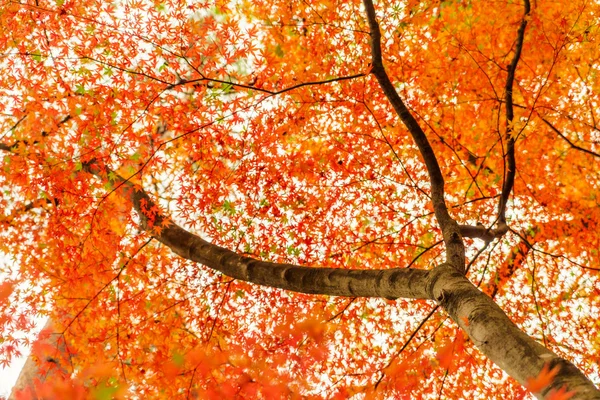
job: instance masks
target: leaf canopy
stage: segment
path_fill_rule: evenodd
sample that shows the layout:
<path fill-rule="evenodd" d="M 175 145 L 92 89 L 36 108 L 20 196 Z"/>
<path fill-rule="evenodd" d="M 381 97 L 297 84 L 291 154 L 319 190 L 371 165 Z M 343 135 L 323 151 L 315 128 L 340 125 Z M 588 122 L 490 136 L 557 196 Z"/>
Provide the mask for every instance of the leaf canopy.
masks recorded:
<path fill-rule="evenodd" d="M 11 363 L 38 313 L 51 314 L 67 350 L 37 349 L 64 361 L 74 381 L 48 389 L 75 396 L 87 391 L 98 398 L 127 397 L 130 390 L 145 398 L 300 398 L 344 398 L 357 395 L 464 398 L 518 398 L 528 391 L 486 359 L 434 303 L 423 300 L 332 297 L 291 292 L 232 279 L 174 253 L 155 239 L 173 222 L 215 244 L 251 258 L 321 268 L 380 270 L 410 267 L 428 271 L 445 260 L 443 236 L 434 214 L 429 174 L 417 145 L 383 92 L 373 72 L 370 28 L 362 4 L 357 1 L 60 1 L 26 0 L 4 4 L 0 10 L 0 189 L 0 245 L 4 283 L 0 285 L 0 364 Z M 525 18 L 521 1 L 377 1 L 383 63 L 394 87 L 430 141 L 445 182 L 445 198 L 449 213 L 458 223 L 494 229 L 499 221 L 498 205 L 508 177 L 507 148 L 513 142 L 516 161 L 514 185 L 505 205 L 508 231 L 495 240 L 465 239 L 468 278 L 496 301 L 516 325 L 555 353 L 573 361 L 596 385 L 600 378 L 600 297 L 598 274 L 600 266 L 600 129 L 597 123 L 600 92 L 600 5 L 590 1 L 534 2 Z M 525 19 L 527 25 L 511 91 L 513 116 L 507 117 L 506 81 L 516 49 L 518 29 Z M 552 379 L 550 367 L 532 385 Z"/>

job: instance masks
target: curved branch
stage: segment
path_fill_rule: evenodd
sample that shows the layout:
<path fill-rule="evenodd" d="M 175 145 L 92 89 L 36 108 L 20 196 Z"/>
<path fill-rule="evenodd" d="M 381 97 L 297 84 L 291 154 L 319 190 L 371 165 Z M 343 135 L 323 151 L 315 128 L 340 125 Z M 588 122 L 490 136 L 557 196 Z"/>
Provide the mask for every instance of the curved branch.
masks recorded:
<path fill-rule="evenodd" d="M 431 186 L 431 197 L 436 218 L 441 229 L 446 247 L 446 256 L 449 263 L 459 270 L 464 272 L 465 264 L 465 250 L 458 225 L 454 219 L 449 215 L 447 206 L 444 197 L 444 178 L 434 152 L 423 130 L 397 93 L 383 65 L 381 45 L 381 34 L 372 0 L 363 0 L 370 29 L 371 40 L 372 64 L 371 72 L 375 75 L 381 88 L 402 121 L 409 131 L 418 147 L 427 168 Z"/>
<path fill-rule="evenodd" d="M 577 238 L 577 234 L 583 226 L 593 231 L 597 229 L 597 224 L 593 219 L 584 216 L 580 216 L 571 220 L 551 220 L 532 227 L 522 233 L 512 232 L 520 239 L 518 243 L 513 246 L 506 259 L 494 274 L 490 278 L 487 283 L 483 288 L 484 293 L 488 294 L 493 300 L 498 294 L 502 294 L 507 283 L 524 264 L 530 251 L 537 251 L 546 254 L 550 254 L 535 248 L 536 244 L 552 240 L 564 241 L 566 237 L 575 241 L 582 240 Z"/>
<path fill-rule="evenodd" d="M 593 156 L 595 157 L 599 157 L 600 159 L 600 154 L 579 146 L 575 144 L 567 137 L 557 128 L 545 118 L 540 116 L 541 120 L 549 127 L 558 135 L 564 140 L 573 148 Z"/>
<path fill-rule="evenodd" d="M 508 66 L 508 73 L 505 86 L 506 124 L 506 130 L 507 148 L 504 156 L 508 165 L 506 170 L 506 174 L 498 207 L 498 221 L 500 226 L 506 225 L 506 204 L 513 188 L 516 171 L 515 146 L 515 139 L 513 125 L 514 116 L 513 103 L 513 89 L 516 69 L 521 56 L 523 45 L 526 26 L 531 9 L 529 0 L 524 0 L 524 12 L 522 20 L 518 30 L 514 56 L 511 62 Z"/>
<path fill-rule="evenodd" d="M 99 161 L 93 160 L 83 165 L 84 170 L 111 184 L 116 193 L 129 199 L 140 218 L 142 228 L 150 232 L 155 238 L 181 257 L 203 264 L 233 278 L 257 284 L 305 293 L 358 297 L 417 298 L 435 300 L 470 337 L 478 348 L 495 363 L 523 385 L 539 374 L 545 366 L 558 367 L 559 373 L 536 395 L 541 398 L 550 398 L 556 390 L 565 387 L 583 398 L 600 398 L 600 393 L 588 379 L 570 362 L 558 356 L 528 336 L 517 327 L 491 298 L 478 289 L 454 266 L 448 263 L 442 264 L 429 271 L 413 269 L 367 270 L 352 270 L 329 268 L 314 268 L 295 265 L 265 262 L 238 255 L 231 251 L 208 242 L 176 225 L 166 216 L 161 213 L 158 207 L 140 187 L 102 166 Z"/>
<path fill-rule="evenodd" d="M 166 81 L 142 72 L 136 71 L 118 66 L 89 56 L 85 56 L 80 59 L 89 60 L 104 66 L 116 69 L 127 74 L 136 75 L 167 85 L 165 90 L 170 90 L 180 86 L 191 85 L 205 85 L 210 88 L 215 84 L 219 84 L 228 85 L 234 88 L 241 89 L 251 90 L 268 94 L 272 96 L 282 94 L 306 86 L 314 86 L 355 79 L 366 76 L 363 72 L 347 76 L 336 77 L 322 80 L 305 82 L 294 85 L 278 90 L 270 90 L 258 87 L 253 84 L 246 84 L 206 77 L 198 70 L 188 63 L 201 77 L 194 79 L 184 79 L 179 77 L 176 82 L 170 83 Z"/>
<path fill-rule="evenodd" d="M 11 144 L 1 143 L 0 141 L 0 150 L 8 152 L 13 152 L 20 146 L 28 146 L 32 144 L 37 144 L 41 141 L 37 140 L 31 141 L 23 139 L 24 140 L 18 140 Z M 68 114 L 60 120 L 56 122 L 56 126 L 59 127 L 67 122 L 72 119 L 72 115 Z M 27 115 L 25 115 L 17 121 L 17 122 L 9 131 L 13 130 L 24 120 Z M 46 137 L 52 132 L 45 131 L 41 131 L 41 139 Z"/>
<path fill-rule="evenodd" d="M 138 186 L 100 165 L 98 160 L 93 160 L 83 165 L 84 170 L 100 178 L 105 182 L 110 182 L 118 193 L 131 201 L 141 220 L 141 226 L 175 253 L 184 258 L 199 263 L 233 278 L 256 284 L 310 294 L 317 294 L 352 297 L 367 297 L 429 299 L 426 288 L 429 277 L 429 271 L 407 268 L 399 268 L 379 270 L 328 268 L 315 268 L 289 264 L 268 262 L 242 256 L 232 251 L 211 243 L 177 225 L 168 217 L 164 215 L 150 197 Z"/>

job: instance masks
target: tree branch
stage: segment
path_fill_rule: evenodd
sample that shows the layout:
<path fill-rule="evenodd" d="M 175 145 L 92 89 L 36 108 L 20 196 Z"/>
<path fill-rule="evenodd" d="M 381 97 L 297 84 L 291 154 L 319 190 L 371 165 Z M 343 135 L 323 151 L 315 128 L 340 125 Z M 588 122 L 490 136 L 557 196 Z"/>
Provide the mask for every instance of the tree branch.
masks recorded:
<path fill-rule="evenodd" d="M 9 152 L 13 152 L 16 149 L 21 145 L 27 146 L 31 144 L 35 144 L 39 143 L 39 140 L 35 140 L 31 142 L 27 140 L 17 140 L 12 144 L 8 145 L 0 142 L 0 150 Z M 72 115 L 67 115 L 55 124 L 59 127 L 67 122 L 72 119 Z M 9 130 L 14 130 L 20 122 L 24 120 L 26 116 L 24 116 Z M 41 136 L 43 138 L 47 137 L 51 133 L 46 131 L 42 131 Z"/>
<path fill-rule="evenodd" d="M 521 268 L 526 261 L 526 258 L 532 246 L 531 241 L 535 243 L 535 239 L 540 230 L 536 228 L 532 228 L 529 232 L 525 233 L 519 242 L 513 246 L 506 260 L 490 278 L 483 291 L 493 299 L 495 299 L 497 294 L 503 292 L 506 285 L 515 273 L 515 272 Z"/>
<path fill-rule="evenodd" d="M 486 228 L 485 226 L 481 225 L 471 226 L 473 225 L 465 225 L 461 224 L 459 227 L 461 235 L 465 237 L 481 239 L 488 242 L 501 237 L 509 230 L 507 225 L 502 225 L 497 228 L 493 229 Z"/>
<path fill-rule="evenodd" d="M 150 232 L 155 238 L 181 257 L 203 264 L 230 277 L 256 284 L 304 293 L 355 297 L 414 298 L 435 300 L 470 337 L 478 348 L 495 363 L 522 384 L 526 384 L 528 379 L 535 377 L 547 363 L 559 366 L 560 370 L 556 377 L 537 395 L 541 398 L 564 385 L 581 395 L 600 396 L 593 384 L 570 362 L 561 358 L 525 334 L 513 323 L 493 300 L 478 289 L 459 271 L 452 264 L 442 264 L 429 271 L 414 269 L 364 270 L 353 270 L 330 268 L 314 268 L 295 265 L 266 262 L 241 256 L 229 250 L 208 242 L 173 223 L 139 186 L 100 165 L 99 161 L 93 160 L 83 165 L 84 170 L 111 184 L 115 192 L 129 199 L 140 218 L 142 228 Z"/>
<path fill-rule="evenodd" d="M 27 212 L 39 207 L 43 208 L 47 205 L 58 205 L 59 201 L 55 199 L 51 199 L 41 198 L 33 201 L 19 208 L 15 209 L 9 214 L 6 216 L 0 216 L 0 223 L 9 225 L 14 224 L 14 220 L 20 215 Z M 3 145 L 4 144 L 0 143 L 0 149 L 3 149 Z"/>
<path fill-rule="evenodd" d="M 268 262 L 238 255 L 234 252 L 209 242 L 177 225 L 168 217 L 164 215 L 150 197 L 138 186 L 100 165 L 98 160 L 93 160 L 83 165 L 84 170 L 100 178 L 105 182 L 110 182 L 118 193 L 129 199 L 140 218 L 142 228 L 148 231 L 160 242 L 170 248 L 173 252 L 186 259 L 197 262 L 233 278 L 260 285 L 284 289 L 302 293 L 354 297 L 366 297 L 428 299 L 426 288 L 429 275 L 429 271 L 407 268 L 398 268 L 379 270 L 328 268 L 315 268 L 289 264 Z"/>
<path fill-rule="evenodd" d="M 551 396 L 554 390 L 564 387 L 575 392 L 582 398 L 600 398 L 600 394 L 594 386 L 574 365 L 558 356 L 519 330 L 493 301 L 479 290 L 454 266 L 447 263 L 437 266 L 431 271 L 412 269 L 366 270 L 352 270 L 329 268 L 314 268 L 295 265 L 265 262 L 238 255 L 231 251 L 208 242 L 173 223 L 140 187 L 103 166 L 96 159 L 83 164 L 82 169 L 111 184 L 115 193 L 130 200 L 140 219 L 141 227 L 149 232 L 159 241 L 183 258 L 203 264 L 233 278 L 257 284 L 305 293 L 356 297 L 415 298 L 435 300 L 470 337 L 478 348 L 495 363 L 523 385 L 527 380 L 537 376 L 545 365 L 559 366 L 559 374 L 536 395 L 540 398 Z M 483 232 L 477 228 L 475 232 Z"/>
<path fill-rule="evenodd" d="M 508 168 L 505 167 L 506 175 L 503 186 L 498 208 L 498 222 L 500 227 L 506 224 L 506 205 L 513 188 L 516 171 L 515 146 L 515 139 L 513 125 L 514 116 L 513 101 L 513 89 L 516 69 L 521 56 L 523 46 L 525 30 L 527 25 L 528 16 L 531 10 L 529 0 L 524 0 L 524 14 L 520 25 L 517 32 L 517 37 L 514 56 L 511 62 L 508 66 L 508 73 L 505 85 L 506 124 L 506 131 L 507 147 L 504 157 L 508 164 Z"/>
<path fill-rule="evenodd" d="M 573 148 L 593 156 L 595 157 L 599 157 L 600 159 L 600 154 L 597 153 L 579 146 L 575 144 L 559 130 L 551 123 L 543 117 L 540 116 L 540 117 L 544 123 L 548 126 L 557 134 L 564 140 Z"/>
<path fill-rule="evenodd" d="M 372 72 L 378 80 L 380 86 L 396 112 L 410 133 L 418 147 L 427 168 L 431 186 L 431 197 L 436 218 L 442 231 L 446 250 L 446 257 L 448 262 L 460 271 L 464 273 L 465 263 L 465 251 L 458 224 L 449 214 L 444 197 L 444 178 L 434 152 L 424 132 L 414 117 L 408 109 L 396 91 L 383 65 L 381 45 L 381 34 L 372 0 L 363 0 L 370 29 L 372 60 Z"/>

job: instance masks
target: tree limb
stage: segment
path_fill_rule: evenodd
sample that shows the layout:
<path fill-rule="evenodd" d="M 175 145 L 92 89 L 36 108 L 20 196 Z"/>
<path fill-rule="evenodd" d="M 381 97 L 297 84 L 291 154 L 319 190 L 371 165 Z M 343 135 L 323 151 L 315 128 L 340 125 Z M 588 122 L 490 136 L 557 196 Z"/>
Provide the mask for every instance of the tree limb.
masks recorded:
<path fill-rule="evenodd" d="M 600 154 L 597 153 L 579 146 L 575 144 L 558 129 L 551 123 L 546 119 L 545 118 L 540 116 L 540 117 L 545 124 L 549 127 L 564 140 L 573 148 L 593 156 L 595 157 L 599 157 L 600 159 Z"/>
<path fill-rule="evenodd" d="M 544 365 L 551 368 L 558 367 L 558 374 L 539 392 L 533 394 L 542 399 L 551 399 L 558 389 L 564 388 L 575 393 L 574 399 L 600 399 L 600 392 L 589 379 L 570 362 L 560 357 L 527 335 L 517 327 L 491 298 L 479 290 L 462 274 L 448 264 L 441 264 L 431 271 L 430 294 L 462 329 L 467 332 L 472 341 L 488 358 L 523 385 L 527 386 L 529 380 L 538 376 Z"/>
<path fill-rule="evenodd" d="M 506 131 L 505 136 L 507 140 L 507 145 L 506 152 L 504 156 L 508 164 L 505 170 L 506 174 L 498 207 L 498 219 L 499 225 L 506 225 L 506 205 L 513 188 L 516 171 L 515 146 L 515 140 L 513 124 L 514 117 L 513 100 L 513 89 L 516 69 L 521 56 L 523 45 L 526 26 L 531 9 L 529 0 L 524 0 L 524 14 L 520 25 L 518 29 L 514 55 L 512 60 L 508 67 L 508 73 L 505 85 L 506 126 Z"/>
<path fill-rule="evenodd" d="M 465 250 L 459 227 L 455 220 L 449 215 L 447 206 L 444 197 L 444 178 L 434 152 L 424 132 L 414 117 L 408 109 L 396 91 L 383 65 L 381 45 L 381 34 L 372 0 L 363 0 L 370 29 L 371 40 L 372 64 L 371 72 L 377 79 L 381 88 L 396 112 L 410 133 L 418 148 L 427 168 L 431 186 L 431 197 L 436 218 L 442 231 L 445 245 L 447 261 L 460 271 L 464 272 L 465 264 Z"/>
<path fill-rule="evenodd" d="M 498 293 L 502 293 L 507 283 L 512 277 L 516 271 L 520 269 L 525 262 L 528 254 L 532 246 L 532 241 L 534 244 L 536 240 L 536 236 L 541 230 L 533 227 L 529 232 L 525 233 L 519 242 L 513 246 L 506 260 L 490 278 L 487 284 L 484 288 L 484 292 L 494 299 Z"/>
<path fill-rule="evenodd" d="M 497 238 L 504 236 L 509 230 L 507 224 L 499 225 L 498 228 L 490 229 L 482 225 L 478 225 L 474 226 L 470 225 L 464 225 L 459 225 L 460 232 L 463 237 L 475 238 L 485 240 L 483 241 L 489 242 Z"/>
<path fill-rule="evenodd" d="M 168 217 L 164 215 L 150 197 L 138 186 L 100 165 L 96 159 L 82 165 L 84 170 L 112 184 L 118 192 L 130 200 L 141 220 L 142 228 L 148 231 L 160 242 L 185 259 L 200 263 L 233 278 L 260 285 L 284 289 L 302 293 L 354 297 L 365 297 L 429 299 L 426 289 L 429 271 L 409 268 L 398 268 L 377 270 L 326 268 L 315 268 L 289 264 L 268 262 L 238 255 L 234 252 L 209 242 L 177 225 Z"/>
<path fill-rule="evenodd" d="M 21 145 L 27 146 L 31 144 L 35 144 L 39 143 L 39 140 L 35 140 L 31 142 L 27 140 L 18 140 L 13 143 L 9 145 L 4 143 L 0 143 L 0 150 L 9 152 L 13 152 L 16 149 Z M 67 122 L 72 119 L 72 115 L 67 115 L 55 124 L 59 127 Z M 18 125 L 18 124 L 24 120 L 26 116 L 24 116 L 9 130 L 14 130 Z M 47 137 L 51 133 L 47 131 L 42 131 L 41 136 L 43 138 Z"/>

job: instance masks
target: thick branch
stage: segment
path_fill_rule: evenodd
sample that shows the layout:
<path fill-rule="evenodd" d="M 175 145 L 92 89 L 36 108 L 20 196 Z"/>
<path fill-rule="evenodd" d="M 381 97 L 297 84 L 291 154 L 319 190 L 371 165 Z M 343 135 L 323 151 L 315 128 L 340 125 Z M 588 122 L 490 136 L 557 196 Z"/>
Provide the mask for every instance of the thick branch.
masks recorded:
<path fill-rule="evenodd" d="M 443 264 L 432 270 L 430 290 L 429 294 L 446 310 L 452 318 L 469 336 L 473 342 L 488 358 L 523 385 L 527 385 L 529 379 L 537 377 L 544 366 L 559 367 L 558 374 L 538 393 L 534 393 L 538 398 L 549 399 L 555 392 L 563 387 L 575 393 L 573 399 L 600 399 L 600 392 L 589 379 L 570 362 L 561 358 L 524 333 L 513 323 L 493 300 L 479 290 L 463 275 L 447 264 Z"/>
<path fill-rule="evenodd" d="M 482 225 L 478 225 L 474 226 L 470 225 L 464 225 L 460 224 L 459 227 L 461 235 L 465 237 L 481 239 L 488 242 L 501 237 L 508 232 L 508 226 L 504 224 L 494 229 L 489 229 Z"/>
<path fill-rule="evenodd" d="M 524 14 L 517 33 L 517 38 L 515 48 L 515 52 L 512 61 L 508 66 L 508 73 L 505 85 L 506 124 L 506 134 L 507 146 L 505 155 L 505 159 L 507 163 L 506 173 L 498 208 L 498 220 L 500 225 L 506 224 L 506 204 L 513 188 L 516 171 L 515 146 L 515 138 L 513 126 L 514 113 L 513 106 L 513 89 L 516 69 L 521 56 L 524 39 L 525 30 L 527 25 L 527 18 L 530 13 L 530 5 L 529 0 L 524 0 Z"/>
<path fill-rule="evenodd" d="M 493 301 L 478 289 L 455 267 L 447 263 L 428 271 L 408 269 L 372 270 L 349 270 L 329 268 L 312 268 L 289 264 L 270 263 L 240 256 L 231 251 L 208 242 L 178 226 L 160 212 L 159 208 L 141 188 L 104 167 L 96 160 L 83 165 L 84 170 L 112 184 L 115 192 L 128 198 L 132 203 L 141 220 L 141 226 L 153 234 L 155 238 L 182 257 L 206 265 L 231 277 L 257 284 L 306 293 L 357 297 L 416 298 L 436 300 L 468 334 L 478 348 L 495 363 L 522 384 L 539 375 L 544 365 L 559 366 L 559 373 L 541 392 L 535 394 L 540 398 L 549 398 L 554 391 L 563 387 L 577 393 L 577 398 L 600 399 L 600 394 L 591 382 L 572 364 L 553 353 L 519 330 Z"/>
<path fill-rule="evenodd" d="M 33 349 L 21 371 L 8 399 L 11 400 L 28 398 L 32 400 L 43 399 L 48 397 L 43 397 L 36 386 L 51 382 L 64 382 L 71 373 L 69 370 L 67 360 L 69 356 L 64 338 L 59 334 L 54 333 L 54 322 L 50 317 L 41 331 L 45 334 L 41 334 L 37 342 L 45 345 L 41 346 L 37 346 L 37 351 Z"/>
<path fill-rule="evenodd" d="M 380 86 L 396 112 L 410 133 L 418 147 L 423 158 L 430 178 L 432 201 L 436 218 L 442 230 L 446 251 L 447 261 L 459 270 L 464 272 L 465 258 L 465 250 L 458 225 L 448 212 L 444 197 L 444 179 L 440 167 L 433 150 L 424 132 L 414 117 L 408 109 L 396 91 L 383 65 L 381 45 L 381 34 L 372 0 L 363 0 L 370 29 L 372 60 L 372 72 L 378 80 Z"/>
<path fill-rule="evenodd" d="M 159 208 L 142 189 L 118 175 L 100 166 L 98 161 L 93 161 L 84 165 L 85 170 L 99 177 L 104 181 L 108 181 L 122 194 L 130 199 L 141 220 L 143 228 L 147 230 L 159 241 L 168 247 L 175 253 L 186 259 L 200 263 L 233 278 L 260 285 L 279 288 L 303 293 L 355 297 L 379 297 L 392 299 L 399 298 L 427 299 L 426 284 L 430 271 L 407 268 L 400 268 L 380 270 L 353 270 L 333 268 L 315 268 L 288 264 L 267 262 L 239 255 L 232 251 L 206 241 L 182 228 L 160 212 Z"/>

